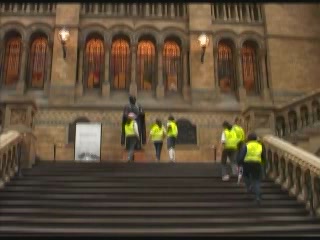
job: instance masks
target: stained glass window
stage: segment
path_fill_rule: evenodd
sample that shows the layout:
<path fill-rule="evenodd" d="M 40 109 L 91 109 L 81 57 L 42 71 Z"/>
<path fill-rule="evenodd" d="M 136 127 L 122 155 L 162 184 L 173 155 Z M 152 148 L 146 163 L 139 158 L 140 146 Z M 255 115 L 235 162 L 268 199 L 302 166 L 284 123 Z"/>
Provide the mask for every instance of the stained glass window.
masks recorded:
<path fill-rule="evenodd" d="M 35 39 L 34 39 L 31 45 L 30 53 L 29 58 L 29 79 L 30 79 L 29 83 L 31 88 L 37 88 L 42 89 L 44 86 L 45 77 L 46 69 L 47 47 L 47 39 L 44 37 L 39 37 Z"/>
<path fill-rule="evenodd" d="M 258 80 L 257 62 L 256 55 L 256 51 L 254 45 L 248 42 L 247 42 L 243 44 L 243 45 L 241 53 L 242 65 L 243 78 L 243 82 L 244 88 L 245 88 L 247 93 L 258 93 L 259 91 L 257 82 Z"/>
<path fill-rule="evenodd" d="M 130 52 L 129 45 L 128 41 L 127 41 L 123 39 L 117 39 L 119 40 L 115 40 L 112 44 L 111 59 L 111 73 L 112 85 L 114 89 L 125 89 L 128 87 L 129 83 L 130 75 L 129 68 Z"/>
<path fill-rule="evenodd" d="M 19 36 L 15 36 L 9 38 L 6 43 L 5 59 L 4 70 L 4 85 L 9 86 L 11 86 L 17 83 L 19 79 L 19 73 L 21 54 L 21 37 Z"/>
<path fill-rule="evenodd" d="M 91 89 L 100 88 L 104 71 L 103 72 L 104 66 L 104 54 L 105 56 L 103 42 L 101 39 L 97 38 L 92 38 L 87 41 L 86 45 L 85 58 L 85 80 L 86 88 Z"/>
<path fill-rule="evenodd" d="M 154 45 L 151 41 L 145 40 L 139 42 L 138 47 L 138 55 L 137 67 L 138 79 L 137 84 L 138 82 L 138 88 L 141 90 L 151 90 L 154 85 L 155 75 L 156 77 L 155 66 L 155 47 Z"/>
<path fill-rule="evenodd" d="M 181 57 L 180 48 L 178 44 L 174 41 L 166 41 L 164 45 L 163 53 L 163 57 L 164 61 L 163 60 L 164 80 L 165 88 L 167 91 L 171 91 L 175 92 L 178 91 L 181 73 Z"/>
<path fill-rule="evenodd" d="M 232 48 L 230 43 L 226 41 L 220 41 L 218 45 L 218 76 L 220 89 L 224 92 L 228 92 L 232 90 L 235 90 L 236 86 L 235 75 L 235 67 L 234 63 L 233 56 Z"/>

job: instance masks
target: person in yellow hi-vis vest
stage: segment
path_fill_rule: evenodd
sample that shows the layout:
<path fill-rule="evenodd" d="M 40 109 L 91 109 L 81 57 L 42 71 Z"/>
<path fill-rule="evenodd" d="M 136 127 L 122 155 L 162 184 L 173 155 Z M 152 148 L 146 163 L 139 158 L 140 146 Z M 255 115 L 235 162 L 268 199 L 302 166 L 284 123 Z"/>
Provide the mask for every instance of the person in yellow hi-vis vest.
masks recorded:
<path fill-rule="evenodd" d="M 133 113 L 129 113 L 128 115 L 128 119 L 125 125 L 125 130 L 126 144 L 130 145 L 129 146 L 128 151 L 128 162 L 132 162 L 135 160 L 133 159 L 135 146 L 137 142 L 139 139 L 139 134 L 137 122 L 135 121 L 136 115 Z"/>
<path fill-rule="evenodd" d="M 237 175 L 237 170 L 236 157 L 237 153 L 238 139 L 236 133 L 232 128 L 232 126 L 229 122 L 225 121 L 224 121 L 222 125 L 223 126 L 223 130 L 221 138 L 222 151 L 221 160 L 222 181 L 227 181 L 231 178 L 227 172 L 227 159 L 229 158 L 231 166 L 232 171 L 232 175 Z"/>
<path fill-rule="evenodd" d="M 233 125 L 232 128 L 236 133 L 238 140 L 239 140 L 238 145 L 238 151 L 240 150 L 245 141 L 245 137 L 246 138 L 244 129 L 240 126 L 241 120 L 239 117 L 236 117 Z"/>
<path fill-rule="evenodd" d="M 157 161 L 159 162 L 161 157 L 161 153 L 163 145 L 163 139 L 165 138 L 166 134 L 166 130 L 162 123 L 160 119 L 156 119 L 156 121 L 152 126 L 149 136 L 149 141 L 151 138 L 151 140 L 154 144 L 156 155 Z"/>
<path fill-rule="evenodd" d="M 238 156 L 237 161 L 239 166 L 243 166 L 243 176 L 246 187 L 248 193 L 253 192 L 255 193 L 255 200 L 259 205 L 261 200 L 260 185 L 262 174 L 262 169 L 261 165 L 266 162 L 266 156 L 265 149 L 262 143 L 257 140 L 257 135 L 254 133 L 250 133 L 247 139 L 247 143 L 243 145 Z"/>
<path fill-rule="evenodd" d="M 175 149 L 176 141 L 178 134 L 178 128 L 173 116 L 170 115 L 168 118 L 167 127 L 167 145 L 169 156 L 169 158 L 171 162 L 175 162 Z"/>

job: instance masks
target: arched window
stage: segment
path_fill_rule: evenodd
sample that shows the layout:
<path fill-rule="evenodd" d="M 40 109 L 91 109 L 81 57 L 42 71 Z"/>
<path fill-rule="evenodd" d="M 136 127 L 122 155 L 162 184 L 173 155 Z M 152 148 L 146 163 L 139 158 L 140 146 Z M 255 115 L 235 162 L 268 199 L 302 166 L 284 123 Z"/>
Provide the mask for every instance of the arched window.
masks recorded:
<path fill-rule="evenodd" d="M 129 42 L 124 39 L 120 39 L 113 41 L 112 45 L 111 60 L 111 68 L 112 84 L 113 88 L 118 89 L 124 89 L 128 88 L 129 84 L 130 74 L 129 67 L 130 55 Z"/>
<path fill-rule="evenodd" d="M 139 42 L 138 47 L 138 51 L 137 55 L 138 57 L 137 66 L 138 82 L 137 80 L 138 85 L 138 89 L 143 90 L 150 90 L 154 87 L 156 74 L 155 73 L 155 47 L 153 43 L 151 41 L 147 40 L 143 40 Z"/>
<path fill-rule="evenodd" d="M 218 78 L 220 89 L 224 92 L 230 92 L 231 90 L 235 90 L 237 86 L 236 84 L 235 71 L 235 66 L 233 56 L 232 45 L 230 41 L 226 40 L 223 40 L 219 42 L 218 47 Z"/>
<path fill-rule="evenodd" d="M 248 94 L 255 94 L 259 93 L 260 89 L 259 90 L 258 77 L 257 58 L 256 49 L 257 49 L 254 43 L 249 42 L 245 42 L 242 47 L 241 54 L 243 78 L 243 84 L 245 89 Z"/>
<path fill-rule="evenodd" d="M 180 86 L 181 72 L 181 53 L 179 45 L 174 41 L 166 41 L 164 45 L 163 53 L 163 57 L 164 61 L 163 60 L 164 79 L 165 89 L 168 91 L 177 92 Z"/>
<path fill-rule="evenodd" d="M 29 80 L 28 83 L 30 88 L 43 89 L 46 73 L 47 46 L 48 42 L 46 37 L 40 36 L 38 36 L 32 41 L 31 46 L 29 57 L 28 76 Z"/>
<path fill-rule="evenodd" d="M 100 88 L 102 80 L 104 73 L 104 54 L 105 56 L 103 41 L 99 38 L 92 37 L 86 42 L 85 55 L 85 72 L 84 76 L 85 82 L 85 87 L 89 89 L 93 89 Z"/>
<path fill-rule="evenodd" d="M 5 58 L 3 70 L 3 84 L 6 86 L 10 86 L 14 85 L 18 82 L 19 78 L 20 61 L 21 57 L 21 37 L 19 34 L 15 33 L 11 35 L 10 36 L 6 42 L 5 54 Z"/>

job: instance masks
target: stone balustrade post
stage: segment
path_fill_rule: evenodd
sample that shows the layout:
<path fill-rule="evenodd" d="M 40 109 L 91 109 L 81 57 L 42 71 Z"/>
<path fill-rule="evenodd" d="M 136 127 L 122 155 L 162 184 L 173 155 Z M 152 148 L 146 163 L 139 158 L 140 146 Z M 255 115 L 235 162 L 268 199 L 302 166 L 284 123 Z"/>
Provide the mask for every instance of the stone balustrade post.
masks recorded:
<path fill-rule="evenodd" d="M 137 49 L 137 44 L 135 43 L 131 45 L 131 80 L 129 90 L 130 95 L 135 96 L 137 96 L 137 91 L 136 74 L 136 67 Z"/>
<path fill-rule="evenodd" d="M 164 96 L 164 91 L 163 74 L 163 45 L 161 44 L 159 44 L 157 48 L 158 52 L 157 57 L 158 55 L 158 75 L 156 91 L 156 96 L 158 99 L 162 99 Z"/>
<path fill-rule="evenodd" d="M 27 44 L 25 43 L 21 43 L 21 57 L 20 64 L 19 79 L 17 83 L 16 90 L 17 94 L 19 95 L 23 95 L 25 91 L 26 83 L 26 79 L 27 61 L 28 51 Z"/>
<path fill-rule="evenodd" d="M 241 102 L 245 102 L 246 100 L 246 89 L 244 88 L 243 81 L 243 77 L 242 60 L 242 50 L 241 48 L 237 48 L 236 51 L 236 59 L 237 65 L 236 70 L 238 74 L 235 75 L 237 75 L 236 84 L 238 86 L 237 90 L 238 88 L 239 101 Z"/>
<path fill-rule="evenodd" d="M 105 42 L 105 57 L 104 64 L 105 62 L 104 71 L 104 80 L 102 86 L 102 96 L 105 97 L 110 97 L 110 87 L 111 89 L 110 82 L 110 52 L 108 46 L 110 46 L 109 42 Z"/>

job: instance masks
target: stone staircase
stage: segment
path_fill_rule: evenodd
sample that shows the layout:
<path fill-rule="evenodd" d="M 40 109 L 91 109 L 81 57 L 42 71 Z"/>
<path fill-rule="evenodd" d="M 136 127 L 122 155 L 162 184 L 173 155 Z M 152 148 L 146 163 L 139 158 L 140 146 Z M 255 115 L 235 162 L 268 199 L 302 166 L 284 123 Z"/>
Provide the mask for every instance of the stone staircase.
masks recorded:
<path fill-rule="evenodd" d="M 320 221 L 305 210 L 305 206 L 297 202 L 295 198 L 291 197 L 278 186 L 270 180 L 264 180 L 262 184 L 262 203 L 260 207 L 254 204 L 253 196 L 246 193 L 243 187 L 238 185 L 235 178 L 228 182 L 222 182 L 220 176 L 220 165 L 211 163 L 134 163 L 130 164 L 118 163 L 39 162 L 31 169 L 23 170 L 22 176 L 13 178 L 0 192 L 0 236 L 37 236 L 42 235 L 56 236 L 60 235 L 67 236 L 219 236 L 289 235 L 302 236 L 320 235 Z"/>

